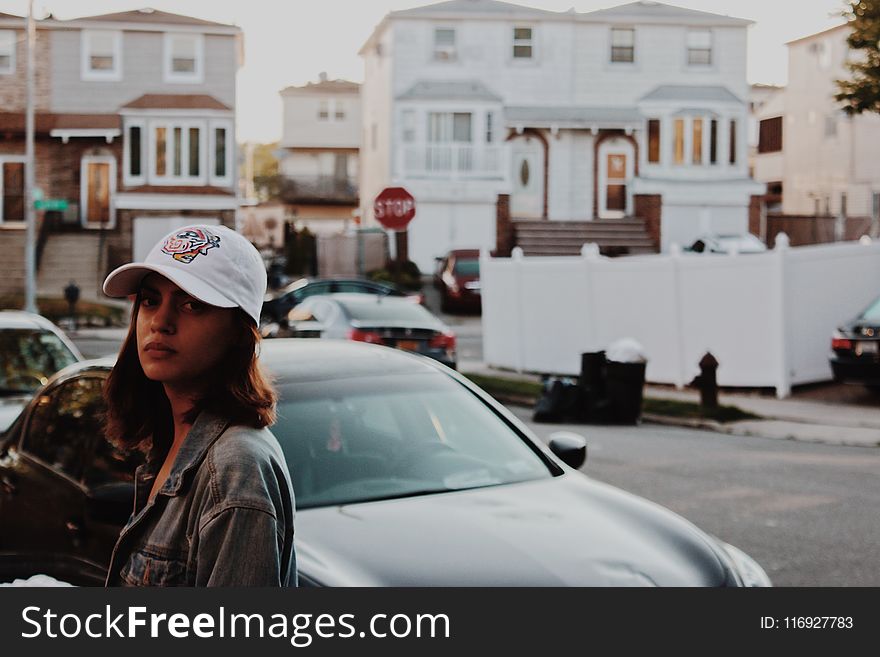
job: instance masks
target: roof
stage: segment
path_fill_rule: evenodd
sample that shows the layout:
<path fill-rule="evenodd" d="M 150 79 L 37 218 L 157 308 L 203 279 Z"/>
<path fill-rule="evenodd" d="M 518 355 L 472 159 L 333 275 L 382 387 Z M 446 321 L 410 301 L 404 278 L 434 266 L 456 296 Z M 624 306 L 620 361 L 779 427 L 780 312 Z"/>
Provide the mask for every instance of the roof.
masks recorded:
<path fill-rule="evenodd" d="M 235 27 L 227 24 L 209 21 L 189 16 L 165 12 L 148 8 L 136 10 L 91 16 L 81 17 L 62 22 L 85 21 L 92 21 L 130 23 L 159 24 L 185 26 L 224 27 Z"/>
<path fill-rule="evenodd" d="M 414 84 L 409 90 L 397 96 L 397 100 L 483 100 L 500 102 L 501 98 L 486 87 L 481 81 L 475 80 L 452 81 L 444 80 L 423 80 Z"/>
<path fill-rule="evenodd" d="M 850 23 L 845 23 L 808 35 L 794 39 L 785 43 L 789 45 L 803 41 L 827 35 L 827 34 L 841 29 L 842 28 L 848 28 Z"/>
<path fill-rule="evenodd" d="M 25 17 L 20 16 L 3 12 L 0 12 L 0 20 L 4 20 L 8 19 L 13 20 L 24 20 Z"/>
<path fill-rule="evenodd" d="M 121 107 L 125 109 L 205 109 L 231 111 L 231 108 L 210 95 L 198 94 L 145 94 Z"/>
<path fill-rule="evenodd" d="M 317 82 L 310 82 L 305 85 L 299 86 L 289 86 L 281 90 L 281 94 L 298 93 L 345 94 L 357 94 L 360 90 L 360 84 L 346 80 L 338 79 L 336 80 L 324 80 Z"/>
<path fill-rule="evenodd" d="M 394 11 L 389 14 L 393 17 L 409 17 L 418 18 L 445 15 L 489 15 L 501 17 L 524 16 L 558 16 L 560 12 L 556 12 L 494 0 L 449 0 L 447 1 L 404 10 Z"/>
<path fill-rule="evenodd" d="M 64 114 L 36 113 L 35 118 L 35 130 L 40 133 L 47 133 L 53 130 L 102 129 L 119 129 L 121 125 L 119 116 L 115 114 Z M 24 132 L 26 119 L 24 112 L 0 112 L 0 132 Z"/>
<path fill-rule="evenodd" d="M 753 21 L 724 15 L 674 6 L 645 0 L 640 1 L 586 13 L 579 16 L 581 20 L 604 22 L 659 23 L 714 25 L 740 26 L 744 27 L 750 25 Z"/>
<path fill-rule="evenodd" d="M 673 85 L 661 85 L 641 98 L 639 102 L 654 101 L 702 101 L 738 103 L 744 102 L 725 87 L 719 86 Z"/>
<path fill-rule="evenodd" d="M 511 123 L 522 123 L 534 127 L 542 127 L 546 124 L 551 124 L 563 127 L 588 127 L 594 124 L 623 123 L 630 123 L 640 121 L 644 118 L 639 111 L 632 107 L 567 107 L 514 106 L 505 108 L 505 119 Z"/>

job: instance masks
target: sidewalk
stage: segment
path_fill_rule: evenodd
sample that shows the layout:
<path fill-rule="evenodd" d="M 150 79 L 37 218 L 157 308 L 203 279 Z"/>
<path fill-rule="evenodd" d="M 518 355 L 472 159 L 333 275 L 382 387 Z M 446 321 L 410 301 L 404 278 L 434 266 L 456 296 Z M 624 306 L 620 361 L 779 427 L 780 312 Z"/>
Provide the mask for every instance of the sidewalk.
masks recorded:
<path fill-rule="evenodd" d="M 787 399 L 782 400 L 754 395 L 723 392 L 719 395 L 719 404 L 734 406 L 759 416 L 762 420 L 748 420 L 723 424 L 706 420 L 664 418 L 662 423 L 714 430 L 730 434 L 864 447 L 880 447 L 880 408 Z M 540 382 L 540 376 L 525 374 L 493 368 L 480 361 L 461 361 L 458 366 L 461 372 L 525 381 Z M 645 388 L 645 398 L 666 399 L 699 403 L 699 391 L 683 390 L 649 384 Z"/>

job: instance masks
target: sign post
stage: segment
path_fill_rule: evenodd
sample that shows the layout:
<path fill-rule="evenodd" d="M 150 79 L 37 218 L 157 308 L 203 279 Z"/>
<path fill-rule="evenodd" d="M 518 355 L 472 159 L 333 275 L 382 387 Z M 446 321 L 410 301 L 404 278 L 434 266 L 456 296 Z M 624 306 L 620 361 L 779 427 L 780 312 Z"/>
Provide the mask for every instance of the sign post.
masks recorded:
<path fill-rule="evenodd" d="M 392 187 L 384 189 L 376 198 L 373 207 L 375 219 L 387 230 L 395 231 L 395 256 L 394 273 L 395 283 L 400 284 L 400 275 L 402 267 L 408 259 L 408 243 L 407 226 L 416 214 L 415 199 L 407 190 L 401 187 Z"/>

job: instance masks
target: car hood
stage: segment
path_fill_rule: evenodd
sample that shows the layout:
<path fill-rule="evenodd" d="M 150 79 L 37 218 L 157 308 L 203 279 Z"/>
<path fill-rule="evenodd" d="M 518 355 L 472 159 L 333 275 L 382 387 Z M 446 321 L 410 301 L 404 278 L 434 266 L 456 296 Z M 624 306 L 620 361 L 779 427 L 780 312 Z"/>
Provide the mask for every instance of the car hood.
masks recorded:
<path fill-rule="evenodd" d="M 550 479 L 410 498 L 301 510 L 296 519 L 298 568 L 303 577 L 326 586 L 720 586 L 732 580 L 712 538 L 669 510 L 576 472 Z"/>
<path fill-rule="evenodd" d="M 18 395 L 7 397 L 0 397 L 0 434 L 6 431 L 12 424 L 30 400 L 32 396 L 24 395 Z"/>

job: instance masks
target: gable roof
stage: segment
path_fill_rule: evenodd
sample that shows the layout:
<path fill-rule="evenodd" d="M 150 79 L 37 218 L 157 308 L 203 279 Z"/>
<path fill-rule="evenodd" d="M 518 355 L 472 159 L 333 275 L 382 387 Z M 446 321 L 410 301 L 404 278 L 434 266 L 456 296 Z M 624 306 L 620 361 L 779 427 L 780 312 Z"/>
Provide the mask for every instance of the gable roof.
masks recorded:
<path fill-rule="evenodd" d="M 162 24 L 184 26 L 221 27 L 235 27 L 231 25 L 209 21 L 193 17 L 156 10 L 149 8 L 91 16 L 81 17 L 62 22 L 76 22 L 80 21 L 120 23 Z"/>
<path fill-rule="evenodd" d="M 390 12 L 391 17 L 425 17 L 446 15 L 447 16 L 462 16 L 487 15 L 500 17 L 527 16 L 545 17 L 550 16 L 558 16 L 560 12 L 546 10 L 495 0 L 446 0 L 448 1 L 413 8 Z"/>
<path fill-rule="evenodd" d="M 26 18 L 24 17 L 8 13 L 0 12 L 0 20 L 23 20 Z"/>
<path fill-rule="evenodd" d="M 650 101 L 708 101 L 732 103 L 739 103 L 744 102 L 724 86 L 695 85 L 661 85 L 642 97 L 639 102 Z"/>
<path fill-rule="evenodd" d="M 659 23 L 674 24 L 688 24 L 734 26 L 748 26 L 754 22 L 749 20 L 697 10 L 689 9 L 646 0 L 639 1 L 586 13 L 579 16 L 580 20 L 603 22 Z"/>
<path fill-rule="evenodd" d="M 476 100 L 499 101 L 502 100 L 480 81 L 476 80 L 455 81 L 435 80 L 424 80 L 416 83 L 407 91 L 397 96 L 397 100 Z"/>
<path fill-rule="evenodd" d="M 281 94 L 313 93 L 320 94 L 358 94 L 361 84 L 354 82 L 337 78 L 336 80 L 322 80 L 318 82 L 309 82 L 305 85 L 299 86 L 289 86 L 281 90 Z"/>
<path fill-rule="evenodd" d="M 145 94 L 122 106 L 125 109 L 202 109 L 231 111 L 230 107 L 210 95 L 198 94 Z"/>

